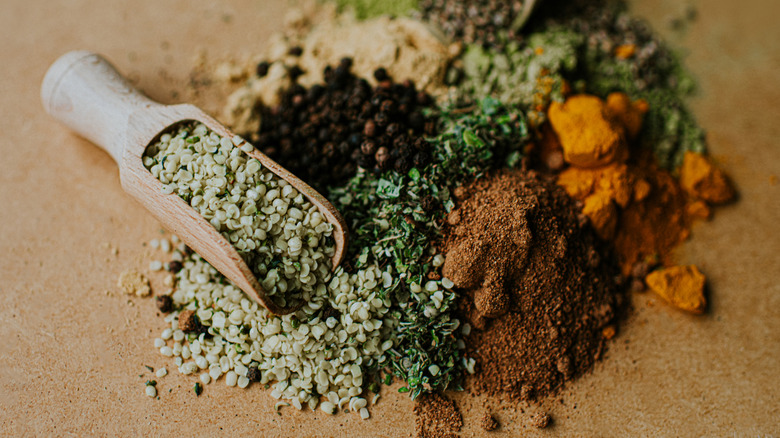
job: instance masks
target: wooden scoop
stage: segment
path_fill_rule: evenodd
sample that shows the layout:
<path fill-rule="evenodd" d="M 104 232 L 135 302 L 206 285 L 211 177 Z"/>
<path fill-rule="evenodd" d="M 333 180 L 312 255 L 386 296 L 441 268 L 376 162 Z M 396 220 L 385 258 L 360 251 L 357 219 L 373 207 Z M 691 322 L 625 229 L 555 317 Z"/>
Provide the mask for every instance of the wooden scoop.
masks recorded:
<path fill-rule="evenodd" d="M 511 25 L 511 28 L 515 30 L 515 31 L 519 31 L 527 22 L 538 3 L 541 3 L 541 0 L 527 0 L 522 3 L 522 7 L 520 11 Z"/>
<path fill-rule="evenodd" d="M 47 112 L 70 128 L 107 151 L 118 164 L 121 184 L 124 190 L 140 202 L 168 229 L 174 233 L 237 286 L 275 314 L 287 314 L 299 309 L 304 303 L 285 308 L 276 305 L 267 294 L 237 251 L 214 227 L 177 194 L 163 194 L 163 184 L 142 164 L 142 157 L 147 147 L 172 126 L 183 121 L 198 121 L 222 137 L 232 138 L 233 134 L 221 124 L 193 105 L 163 105 L 149 99 L 127 82 L 108 61 L 99 55 L 86 51 L 73 51 L 62 56 L 50 67 L 43 81 L 41 93 L 43 104 Z M 336 210 L 323 196 L 268 157 L 256 150 L 247 154 L 259 160 L 266 168 L 290 184 L 315 205 L 332 225 L 336 248 L 332 261 L 334 267 L 341 263 L 348 238 L 344 220 Z"/>

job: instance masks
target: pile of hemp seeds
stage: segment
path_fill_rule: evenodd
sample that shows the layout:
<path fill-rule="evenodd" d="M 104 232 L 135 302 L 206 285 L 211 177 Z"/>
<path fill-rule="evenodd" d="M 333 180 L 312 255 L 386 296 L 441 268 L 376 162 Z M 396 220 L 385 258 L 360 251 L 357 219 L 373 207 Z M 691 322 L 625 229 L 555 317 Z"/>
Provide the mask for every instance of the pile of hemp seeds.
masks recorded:
<path fill-rule="evenodd" d="M 623 2 L 591 1 L 546 2 L 521 29 L 515 23 L 523 2 L 432 0 L 409 1 L 406 14 L 387 1 L 341 0 L 308 5 L 257 61 L 245 67 L 247 78 L 238 99 L 228 99 L 225 114 L 248 113 L 258 124 L 232 127 L 260 150 L 324 194 L 346 219 L 351 235 L 345 260 L 325 281 L 316 301 L 290 316 L 275 316 L 251 301 L 197 255 L 181 245 L 166 262 L 152 262 L 171 271 L 170 292 L 158 294 L 157 303 L 169 326 L 154 343 L 163 355 L 172 357 L 180 373 L 199 375 L 195 396 L 217 381 L 244 388 L 261 384 L 283 406 L 358 413 L 365 419 L 383 391 L 396 390 L 417 400 L 418 436 L 452 436 L 464 425 L 459 411 L 444 391 L 464 390 L 509 401 L 539 402 L 558 393 L 568 382 L 588 372 L 604 354 L 630 309 L 631 293 L 650 288 L 675 307 L 682 301 L 668 286 L 686 284 L 694 299 L 704 286 L 697 270 L 671 266 L 667 248 L 643 250 L 627 266 L 613 238 L 597 231 L 597 217 L 620 221 L 620 209 L 642 204 L 656 188 L 653 175 L 668 177 L 683 203 L 652 205 L 680 218 L 685 231 L 695 219 L 708 218 L 712 207 L 734 198 L 728 178 L 707 159 L 705 136 L 685 104 L 695 87 L 676 54 L 645 23 L 630 16 Z M 574 166 L 568 157 L 601 153 L 602 144 L 570 146 L 551 125 L 547 110 L 578 95 L 602 101 L 586 114 L 570 110 L 570 120 L 603 120 L 620 145 L 614 159 L 631 185 L 627 201 L 596 207 L 573 194 L 571 178 L 562 187 L 557 176 Z M 393 77 L 386 58 L 355 59 L 357 41 L 334 37 L 330 53 L 312 49 L 317 26 L 333 26 L 349 36 L 349 26 L 363 26 L 393 37 L 410 29 L 406 20 L 420 20 L 441 31 L 431 31 L 449 57 L 438 75 L 418 86 L 416 77 Z M 501 429 L 501 417 L 486 411 L 481 426 L 486 430 Z M 528 427 L 548 427 L 551 417 L 542 411 L 528 418 Z M 611 111 L 608 97 L 617 92 L 627 104 L 625 112 Z M 606 174 L 596 165 L 581 183 L 590 184 Z M 441 59 L 421 56 L 408 69 Z"/>

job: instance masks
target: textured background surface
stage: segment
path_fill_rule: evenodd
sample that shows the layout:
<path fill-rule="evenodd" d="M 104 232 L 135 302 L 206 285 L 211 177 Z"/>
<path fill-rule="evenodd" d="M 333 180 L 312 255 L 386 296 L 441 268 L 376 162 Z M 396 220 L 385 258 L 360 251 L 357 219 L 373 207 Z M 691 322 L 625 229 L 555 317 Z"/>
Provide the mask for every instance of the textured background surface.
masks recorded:
<path fill-rule="evenodd" d="M 283 436 L 405 436 L 413 434 L 412 402 L 392 391 L 385 391 L 369 422 L 352 415 L 334 416 L 283 409 L 281 417 L 272 412 L 273 400 L 258 386 L 245 391 L 210 384 L 197 400 L 191 390 L 195 379 L 174 372 L 159 381 L 160 401 L 144 396 L 145 364 L 176 370 L 172 362 L 155 351 L 151 342 L 165 325 L 154 310 L 153 300 L 130 300 L 114 292 L 117 274 L 126 268 L 145 268 L 150 257 L 143 243 L 159 235 L 159 225 L 119 188 L 117 168 L 107 154 L 59 126 L 41 110 L 39 84 L 48 65 L 67 50 L 82 48 L 102 53 L 152 97 L 171 104 L 182 98 L 195 55 L 204 48 L 212 58 L 258 52 L 266 36 L 281 25 L 285 2 L 273 0 L 130 2 L 87 0 L 48 2 L 40 0 L 2 0 L 0 19 L 0 133 L 0 340 L 0 435 L 233 435 L 252 433 Z M 637 14 L 647 17 L 665 36 L 691 54 L 686 61 L 700 80 L 701 92 L 692 105 L 702 125 L 708 130 L 712 154 L 734 178 L 742 197 L 738 204 L 717 210 L 714 221 L 695 226 L 692 239 L 677 252 L 680 263 L 697 263 L 710 279 L 711 313 L 695 318 L 669 309 L 650 295 L 634 295 L 636 311 L 595 370 L 540 407 L 553 415 L 556 425 L 538 435 L 577 436 L 780 436 L 780 313 L 780 182 L 779 112 L 780 102 L 780 28 L 775 24 L 778 8 L 772 0 L 693 0 L 700 17 L 683 32 L 669 31 L 668 18 L 682 14 L 681 2 L 669 0 L 632 1 Z M 466 423 L 462 436 L 478 434 L 478 418 L 486 409 L 496 413 L 504 427 L 490 436 L 513 436 L 524 430 L 525 417 L 538 408 L 458 396 Z M 220 104 L 200 99 L 208 111 Z"/>

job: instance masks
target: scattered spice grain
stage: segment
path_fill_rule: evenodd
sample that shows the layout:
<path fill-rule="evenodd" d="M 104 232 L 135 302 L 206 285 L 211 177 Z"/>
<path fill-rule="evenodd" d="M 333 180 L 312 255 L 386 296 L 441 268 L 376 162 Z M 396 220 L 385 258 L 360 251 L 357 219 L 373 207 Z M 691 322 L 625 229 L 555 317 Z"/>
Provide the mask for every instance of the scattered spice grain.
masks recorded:
<path fill-rule="evenodd" d="M 499 426 L 499 424 L 495 417 L 489 413 L 485 413 L 480 421 L 480 426 L 483 430 L 488 431 L 492 431 L 496 430 Z"/>
<path fill-rule="evenodd" d="M 693 152 L 686 152 L 683 160 L 683 164 L 680 170 L 680 184 L 690 195 L 712 204 L 721 204 L 732 200 L 735 196 L 735 192 L 728 178 L 724 172 L 713 165 L 707 157 Z"/>
<path fill-rule="evenodd" d="M 539 413 L 532 415 L 529 420 L 529 424 L 534 427 L 541 429 L 548 427 L 551 423 L 551 419 L 550 415 L 544 412 L 539 412 Z"/>

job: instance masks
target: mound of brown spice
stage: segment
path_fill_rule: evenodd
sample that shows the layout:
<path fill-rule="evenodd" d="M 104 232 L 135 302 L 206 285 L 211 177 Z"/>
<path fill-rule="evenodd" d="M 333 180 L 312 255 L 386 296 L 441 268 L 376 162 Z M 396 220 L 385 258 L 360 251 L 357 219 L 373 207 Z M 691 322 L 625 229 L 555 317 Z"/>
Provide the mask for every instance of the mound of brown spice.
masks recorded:
<path fill-rule="evenodd" d="M 512 398 L 531 399 L 554 392 L 563 382 L 585 373 L 602 354 L 606 340 L 601 330 L 614 321 L 623 301 L 619 271 L 608 252 L 600 243 L 589 223 L 563 189 L 551 182 L 539 179 L 533 172 L 501 171 L 455 191 L 459 206 L 449 214 L 444 247 L 447 253 L 443 274 L 465 293 L 461 309 L 474 328 L 466 342 L 468 355 L 477 360 L 477 372 L 470 382 L 472 391 L 490 395 L 508 394 Z"/>

